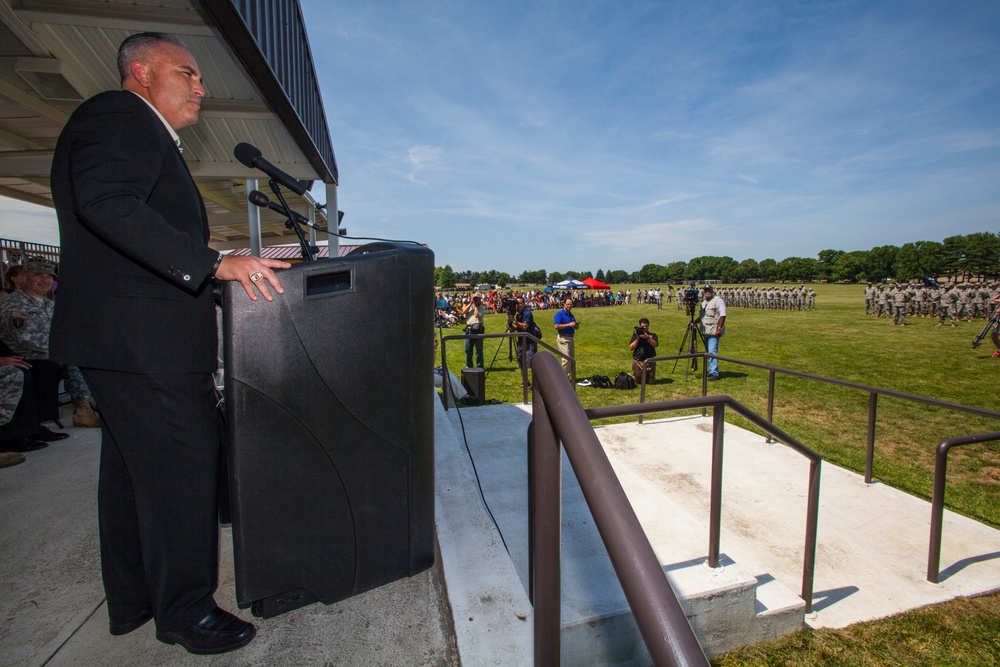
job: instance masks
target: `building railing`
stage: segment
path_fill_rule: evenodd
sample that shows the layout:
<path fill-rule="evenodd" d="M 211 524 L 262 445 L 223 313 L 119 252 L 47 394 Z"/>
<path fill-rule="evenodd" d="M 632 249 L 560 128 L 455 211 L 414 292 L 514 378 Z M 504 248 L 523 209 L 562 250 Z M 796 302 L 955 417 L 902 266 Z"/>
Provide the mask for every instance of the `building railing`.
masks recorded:
<path fill-rule="evenodd" d="M 560 661 L 561 599 L 561 441 L 565 448 L 646 646 L 655 665 L 705 666 L 709 663 L 681 606 L 574 391 L 555 356 L 541 351 L 532 360 L 533 385 L 532 420 L 529 428 L 530 550 L 531 576 L 529 590 L 534 607 L 534 635 L 535 665 L 558 665 Z"/>
<path fill-rule="evenodd" d="M 990 432 L 973 435 L 946 439 L 940 442 L 936 449 L 935 464 L 935 472 L 933 490 L 927 573 L 927 580 L 932 583 L 939 583 L 940 571 L 940 558 L 942 538 L 944 503 L 946 484 L 947 458 L 951 448 L 970 444 L 1000 440 L 1000 432 Z"/>
<path fill-rule="evenodd" d="M 22 264 L 26 256 L 39 256 L 58 264 L 61 250 L 59 246 L 16 240 L 0 239 L 0 261 L 2 261 L 2 269 L 0 269 L 0 279 L 3 289 L 10 287 L 6 282 L 5 273 L 7 268 L 13 265 Z"/>
<path fill-rule="evenodd" d="M 446 342 L 453 340 L 472 340 L 501 338 L 512 339 L 523 339 L 536 342 L 540 348 L 547 350 L 561 358 L 569 360 L 571 371 L 571 382 L 575 387 L 576 377 L 576 363 L 574 359 L 562 353 L 558 349 L 538 338 L 526 332 L 506 332 L 493 334 L 457 334 L 442 337 L 440 349 L 442 370 L 443 374 L 442 390 L 444 394 L 444 408 L 447 412 L 449 403 L 450 384 L 446 379 L 449 373 L 447 363 Z M 521 345 L 518 350 L 520 360 L 519 365 L 522 378 L 522 396 L 523 404 L 528 404 L 528 369 L 525 359 L 527 345 Z M 454 400 L 459 397 L 450 397 Z"/>

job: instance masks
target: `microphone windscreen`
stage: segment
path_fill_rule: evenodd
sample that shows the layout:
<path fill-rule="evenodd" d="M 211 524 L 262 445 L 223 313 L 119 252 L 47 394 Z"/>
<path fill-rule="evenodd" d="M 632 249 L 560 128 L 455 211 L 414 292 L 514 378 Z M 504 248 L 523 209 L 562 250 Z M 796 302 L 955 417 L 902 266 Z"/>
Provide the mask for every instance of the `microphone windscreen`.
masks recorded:
<path fill-rule="evenodd" d="M 261 192 L 257 190 L 253 190 L 249 195 L 249 201 L 255 205 L 261 207 L 267 207 L 270 202 L 269 198 Z"/>
<path fill-rule="evenodd" d="M 255 160 L 261 156 L 261 151 L 255 147 L 245 142 L 240 142 L 234 149 L 234 157 L 248 168 L 255 168 Z"/>

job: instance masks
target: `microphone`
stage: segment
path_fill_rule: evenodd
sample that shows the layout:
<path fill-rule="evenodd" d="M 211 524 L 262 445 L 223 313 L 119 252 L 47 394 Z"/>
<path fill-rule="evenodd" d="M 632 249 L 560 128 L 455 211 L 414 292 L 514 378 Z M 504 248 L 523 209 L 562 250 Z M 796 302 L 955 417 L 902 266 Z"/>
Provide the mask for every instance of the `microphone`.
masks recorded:
<path fill-rule="evenodd" d="M 306 184 L 282 171 L 263 158 L 260 150 L 246 142 L 241 142 L 234 148 L 234 157 L 245 166 L 262 171 L 277 182 L 298 195 L 304 194 L 308 188 Z"/>
<path fill-rule="evenodd" d="M 253 190 L 248 196 L 248 200 L 255 205 L 262 208 L 267 208 L 283 215 L 290 214 L 297 223 L 309 226 L 319 231 L 329 233 L 329 231 L 310 222 L 308 218 L 297 212 L 292 210 L 287 211 L 278 204 L 272 201 L 263 193 L 257 190 Z"/>

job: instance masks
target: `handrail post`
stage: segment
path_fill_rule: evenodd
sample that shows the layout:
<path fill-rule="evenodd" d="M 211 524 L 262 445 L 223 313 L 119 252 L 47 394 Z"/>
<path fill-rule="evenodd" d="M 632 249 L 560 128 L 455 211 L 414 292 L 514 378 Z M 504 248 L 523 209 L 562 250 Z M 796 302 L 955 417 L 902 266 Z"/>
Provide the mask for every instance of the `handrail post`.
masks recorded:
<path fill-rule="evenodd" d="M 526 362 L 526 354 L 528 343 L 528 339 L 517 335 L 519 366 L 521 372 L 522 386 L 522 404 L 528 405 L 528 370 Z"/>
<path fill-rule="evenodd" d="M 643 360 L 641 381 L 640 390 L 640 404 L 644 403 L 645 401 L 646 378 L 647 374 L 647 362 Z M 643 414 L 640 413 L 638 416 L 638 424 L 643 424 Z"/>
<path fill-rule="evenodd" d="M 723 454 L 724 428 L 725 422 L 725 404 L 719 403 L 713 406 L 713 439 L 710 502 L 710 516 L 708 558 L 708 565 L 712 568 L 719 568 L 721 521 Z"/>
<path fill-rule="evenodd" d="M 769 372 L 767 408 L 767 421 L 773 425 L 774 402 L 775 394 L 775 372 L 772 368 Z M 765 443 L 769 444 L 773 442 L 770 432 L 767 432 Z"/>
<path fill-rule="evenodd" d="M 535 470 L 531 483 L 534 515 L 531 539 L 532 586 L 531 597 L 534 607 L 534 647 L 535 665 L 542 666 L 558 665 L 560 661 L 561 597 L 561 448 L 536 379 L 532 399 L 532 466 Z"/>
<path fill-rule="evenodd" d="M 931 514 L 931 520 L 927 572 L 927 580 L 932 583 L 939 584 L 940 570 L 940 561 L 943 525 L 943 517 L 947 467 L 948 441 L 942 441 L 936 449 Z"/>
<path fill-rule="evenodd" d="M 701 357 L 702 361 L 701 367 L 702 373 L 702 397 L 707 396 L 707 360 L 703 352 Z M 701 409 L 701 417 L 707 417 L 707 409 L 704 405 Z"/>
<path fill-rule="evenodd" d="M 444 409 L 446 412 L 449 408 L 449 393 L 451 393 L 450 378 L 450 372 L 447 365 L 446 349 L 447 340 L 442 339 L 440 346 L 442 366 L 442 385 L 444 401 Z M 452 397 L 453 400 L 457 400 L 457 397 Z"/>
<path fill-rule="evenodd" d="M 801 596 L 806 605 L 805 614 L 812 614 L 815 563 L 817 542 L 820 482 L 822 461 L 817 459 L 810 462 L 805 542 L 804 547 L 802 588 Z"/>
<path fill-rule="evenodd" d="M 871 391 L 869 397 L 868 421 L 866 450 L 865 481 L 866 484 L 871 484 L 873 476 L 873 467 L 877 406 L 878 392 Z"/>

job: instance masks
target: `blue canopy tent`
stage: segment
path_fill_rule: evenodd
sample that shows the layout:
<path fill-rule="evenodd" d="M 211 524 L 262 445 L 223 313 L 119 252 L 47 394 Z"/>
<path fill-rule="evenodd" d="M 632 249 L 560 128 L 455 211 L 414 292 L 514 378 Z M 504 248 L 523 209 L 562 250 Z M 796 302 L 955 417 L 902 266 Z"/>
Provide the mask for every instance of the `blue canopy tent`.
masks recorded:
<path fill-rule="evenodd" d="M 586 283 L 570 278 L 553 285 L 556 289 L 589 289 L 590 287 Z"/>

